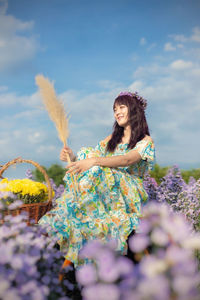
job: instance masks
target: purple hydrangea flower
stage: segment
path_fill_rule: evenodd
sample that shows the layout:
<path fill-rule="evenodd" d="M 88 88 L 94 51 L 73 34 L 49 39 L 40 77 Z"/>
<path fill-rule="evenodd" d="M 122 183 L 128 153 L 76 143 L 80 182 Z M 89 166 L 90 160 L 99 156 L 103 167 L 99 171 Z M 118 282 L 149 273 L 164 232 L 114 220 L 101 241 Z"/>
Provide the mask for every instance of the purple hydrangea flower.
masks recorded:
<path fill-rule="evenodd" d="M 145 299 L 159 300 L 161 299 L 168 300 L 172 299 L 175 294 L 178 299 L 184 299 L 197 300 L 199 295 L 198 286 L 200 282 L 200 278 L 198 270 L 198 263 L 194 252 L 200 248 L 199 233 L 194 233 L 190 224 L 183 215 L 173 211 L 170 205 L 157 203 L 154 201 L 146 205 L 143 210 L 143 215 L 137 233 L 130 239 L 129 245 L 133 252 L 138 258 L 137 264 L 134 264 L 126 258 L 119 255 L 119 253 L 109 247 L 109 245 L 96 241 L 87 244 L 85 249 L 81 250 L 85 257 L 89 257 L 92 262 L 95 272 L 95 281 L 90 284 L 83 284 L 82 296 L 84 300 L 97 299 L 109 299 L 138 300 Z M 81 274 L 84 279 L 84 266 Z M 143 251 L 148 246 L 148 253 Z M 185 285 L 181 291 L 181 284 Z"/>
<path fill-rule="evenodd" d="M 56 239 L 52 239 L 46 235 L 46 231 L 36 225 L 32 226 L 26 226 L 27 216 L 23 215 L 13 216 L 9 215 L 4 218 L 4 223 L 0 225 L 0 299 L 18 299 L 22 300 L 31 299 L 40 299 L 44 300 L 49 299 L 67 299 L 65 291 L 58 281 L 59 274 L 63 261 L 62 254 L 55 246 Z"/>
<path fill-rule="evenodd" d="M 88 285 L 95 283 L 97 279 L 97 275 L 96 270 L 93 265 L 89 264 L 87 265 L 85 265 L 81 268 L 77 270 L 76 275 L 77 280 L 80 284 L 85 286 Z"/>
<path fill-rule="evenodd" d="M 83 298 L 83 299 L 88 300 L 95 300 L 93 299 L 100 300 L 119 300 L 120 298 L 120 292 L 117 286 L 113 284 L 97 283 L 99 284 L 89 286 L 84 288 L 82 292 Z"/>
<path fill-rule="evenodd" d="M 129 244 L 130 248 L 132 251 L 138 253 L 136 252 L 141 252 L 147 248 L 150 243 L 150 241 L 149 237 L 141 234 L 136 234 L 134 237 L 133 235 L 129 241 Z"/>

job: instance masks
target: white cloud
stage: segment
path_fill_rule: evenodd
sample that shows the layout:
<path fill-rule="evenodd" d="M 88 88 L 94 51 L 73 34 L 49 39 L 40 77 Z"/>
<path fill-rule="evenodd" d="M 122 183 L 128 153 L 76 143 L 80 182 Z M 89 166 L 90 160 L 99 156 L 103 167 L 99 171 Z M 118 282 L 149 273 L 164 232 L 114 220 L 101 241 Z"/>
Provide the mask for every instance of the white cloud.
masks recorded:
<path fill-rule="evenodd" d="M 185 47 L 183 53 L 183 55 L 187 56 L 188 60 L 189 59 L 192 57 L 193 60 L 197 59 L 196 60 L 197 63 L 200 59 L 200 48 L 194 47 Z"/>
<path fill-rule="evenodd" d="M 40 125 L 33 127 L 33 121 L 21 120 L 21 122 L 16 121 L 11 119 L 12 124 L 12 128 L 9 127 L 0 132 L 1 161 L 5 162 L 19 156 L 26 158 L 32 159 L 38 161 L 55 161 L 58 155 L 54 150 L 54 158 L 50 152 L 49 154 L 48 150 L 51 145 L 59 152 L 59 141 L 56 136 L 56 132 L 50 126 L 49 130 L 44 128 Z M 41 150 L 41 146 L 46 147 L 47 148 L 46 152 Z M 42 154 L 38 156 L 38 152 Z"/>
<path fill-rule="evenodd" d="M 138 80 L 134 81 L 129 87 L 128 90 L 132 91 L 133 92 L 138 91 L 136 90 L 141 90 L 143 86 L 143 82 Z"/>
<path fill-rule="evenodd" d="M 175 34 L 169 35 L 173 40 L 182 44 L 188 42 L 195 42 L 199 43 L 200 41 L 200 27 L 196 26 L 197 27 L 192 28 L 192 32 L 190 36 L 188 36 L 188 37 L 182 34 Z"/>
<path fill-rule="evenodd" d="M 145 37 L 142 37 L 139 42 L 140 45 L 142 46 L 147 45 L 147 41 Z M 156 43 L 151 43 L 149 46 L 148 44 L 147 51 L 149 51 L 154 48 L 156 47 Z M 135 58 L 135 56 L 133 56 L 132 60 L 136 59 Z M 137 59 L 137 56 L 136 57 Z"/>
<path fill-rule="evenodd" d="M 165 66 L 153 64 L 141 67 L 135 73 L 137 78 L 128 87 L 124 87 L 119 83 L 120 86 L 109 90 L 107 87 L 105 92 L 94 93 L 85 95 L 77 91 L 70 90 L 59 95 L 64 101 L 66 105 L 66 111 L 71 113 L 70 123 L 69 121 L 70 133 L 68 144 L 75 152 L 83 146 L 95 146 L 97 142 L 112 132 L 112 127 L 114 119 L 112 110 L 113 100 L 121 90 L 136 90 L 148 100 L 147 117 L 152 136 L 156 144 L 158 163 L 164 165 L 180 164 L 180 166 L 194 166 L 199 160 L 199 155 L 197 149 L 200 145 L 197 138 L 200 125 L 199 117 L 200 109 L 199 99 L 200 95 L 199 85 L 200 77 L 200 66 L 194 66 L 193 61 L 175 60 Z M 59 155 L 62 144 L 59 140 L 53 123 L 49 120 L 47 112 L 38 108 L 41 101 L 36 93 L 21 97 L 16 97 L 16 95 L 7 93 L 7 100 L 13 97 L 12 103 L 17 104 L 19 111 L 11 118 L 7 115 L 3 115 L 0 121 L 1 132 L 0 137 L 1 159 L 5 162 L 15 157 L 20 156 L 34 160 L 42 164 L 46 164 L 59 162 Z M 182 72 L 181 76 L 177 74 L 177 65 L 179 70 L 184 66 L 183 70 L 187 70 L 187 72 Z M 5 100 L 4 105 L 4 109 L 12 107 Z"/>
<path fill-rule="evenodd" d="M 4 92 L 0 94 L 0 105 L 1 109 L 0 114 L 1 115 L 0 120 L 0 138 L 1 160 L 5 162 L 19 156 L 37 160 L 49 161 L 55 159 L 47 154 L 38 155 L 38 147 L 42 145 L 51 145 L 51 139 L 55 139 L 54 145 L 58 148 L 59 143 L 54 126 L 48 117 L 48 115 L 44 109 L 40 109 L 41 101 L 37 92 L 30 95 L 18 96 L 14 93 L 4 91 Z"/>
<path fill-rule="evenodd" d="M 197 150 L 200 146 L 200 142 L 198 138 L 200 125 L 200 121 L 199 117 L 200 113 L 200 91 L 199 87 L 200 77 L 200 64 L 194 58 L 189 61 L 181 59 L 177 59 L 166 65 L 157 64 L 144 66 L 137 69 L 134 74 L 135 80 L 130 86 L 137 89 L 141 95 L 148 99 L 148 103 L 147 114 L 152 136 L 155 140 L 157 151 L 157 160 L 159 164 L 166 165 L 178 164 L 182 167 L 196 167 L 199 162 L 199 154 Z"/>
<path fill-rule="evenodd" d="M 162 75 L 166 73 L 166 68 L 161 65 L 160 65 L 157 63 L 152 63 L 146 66 L 139 66 L 134 72 L 133 76 L 137 81 L 139 77 L 141 79 L 147 78 L 150 78 L 150 76 L 157 76 L 158 74 Z"/>
<path fill-rule="evenodd" d="M 157 44 L 155 43 L 154 43 L 150 44 L 150 45 L 147 49 L 147 51 L 149 51 L 156 47 Z"/>
<path fill-rule="evenodd" d="M 8 87 L 6 86 L 0 86 L 0 93 L 4 92 L 8 90 Z"/>
<path fill-rule="evenodd" d="M 25 22 L 18 19 L 11 15 L 6 15 L 7 5 L 7 1 L 1 2 L 4 4 L 0 14 L 0 70 L 5 70 L 5 69 L 14 67 L 23 62 L 31 59 L 36 53 L 39 48 L 39 45 L 35 37 L 31 34 L 31 30 L 32 30 L 34 26 L 34 21 L 29 21 Z"/>
<path fill-rule="evenodd" d="M 23 107 L 23 109 L 30 109 L 34 112 L 32 109 L 37 110 L 44 110 L 44 107 L 41 100 L 40 95 L 38 91 L 30 95 L 27 95 L 19 96 L 15 93 L 13 92 L 9 92 L 8 88 L 6 87 L 0 87 L 0 104 L 1 108 L 6 108 Z"/>
<path fill-rule="evenodd" d="M 22 62 L 26 61 L 30 59 L 35 55 L 37 48 L 37 43 L 35 39 L 31 37 L 31 38 L 24 37 L 20 36 L 15 36 L 11 38 L 8 37 L 4 40 L 5 44 L 3 47 L 0 47 L 0 70 L 3 70 L 17 65 Z"/>
<path fill-rule="evenodd" d="M 188 40 L 189 39 L 182 34 L 172 34 L 174 35 L 170 35 L 168 36 L 172 38 L 176 41 L 182 43 L 184 43 L 188 41 Z"/>
<path fill-rule="evenodd" d="M 8 6 L 8 0 L 0 0 L 0 14 L 5 14 L 7 10 Z"/>
<path fill-rule="evenodd" d="M 66 105 L 66 110 L 71 116 L 69 124 L 70 134 L 68 144 L 75 152 L 83 146 L 95 146 L 99 140 L 111 133 L 114 119 L 112 109 L 114 98 L 123 90 L 137 91 L 148 100 L 147 118 L 151 133 L 156 145 L 158 163 L 165 165 L 179 164 L 183 166 L 193 167 L 199 163 L 199 155 L 198 151 L 200 144 L 198 137 L 200 124 L 200 91 L 199 87 L 200 77 L 200 49 L 196 47 L 190 48 L 182 36 L 177 38 L 183 47 L 176 45 L 177 49 L 168 56 L 166 52 L 160 53 L 148 64 L 138 66 L 133 75 L 134 81 L 127 86 L 119 82 L 114 82 L 107 80 L 102 80 L 97 83 L 101 88 L 101 92 L 87 94 L 74 90 L 68 90 L 59 95 L 64 101 Z M 32 159 L 42 164 L 59 162 L 59 154 L 62 144 L 59 140 L 54 124 L 50 121 L 47 112 L 41 109 L 42 105 L 38 92 L 28 95 L 18 96 L 14 93 L 10 93 L 7 87 L 0 87 L 0 105 L 1 109 L 0 128 L 0 138 L 1 160 L 6 162 L 12 158 L 19 156 Z"/>
<path fill-rule="evenodd" d="M 121 88 L 117 87 L 116 89 L 111 89 L 107 92 L 93 93 L 85 96 L 81 96 L 78 92 L 75 96 L 75 93 L 71 94 L 67 93 L 63 93 L 61 96 L 64 100 L 68 109 L 69 109 L 71 117 L 70 120 L 72 123 L 75 122 L 86 125 L 89 129 L 92 123 L 92 127 L 98 126 L 101 124 L 106 124 L 112 115 L 112 108 L 113 100 L 119 92 Z M 112 122 L 110 122 L 110 123 L 112 127 Z"/>
<path fill-rule="evenodd" d="M 133 53 L 130 58 L 132 59 L 130 60 L 134 62 L 137 61 L 139 57 L 138 54 L 134 53 Z"/>
<path fill-rule="evenodd" d="M 181 71 L 189 69 L 193 67 L 193 63 L 190 61 L 185 61 L 180 59 L 178 60 L 177 60 L 173 62 L 170 64 L 170 68 L 174 69 L 175 70 L 179 70 Z"/>
<path fill-rule="evenodd" d="M 97 83 L 98 86 L 99 84 L 99 88 L 100 87 L 107 90 L 116 89 L 118 87 L 119 89 L 119 82 L 115 82 L 110 80 L 99 80 Z"/>
<path fill-rule="evenodd" d="M 140 45 L 142 45 L 142 46 L 146 44 L 147 42 L 146 38 L 142 37 L 140 40 Z"/>
<path fill-rule="evenodd" d="M 8 91 L 9 92 L 5 92 L 5 90 L 3 89 L 1 94 L 0 95 L 0 104 L 1 108 L 5 107 L 9 107 L 9 106 L 11 107 L 16 104 L 21 104 L 19 103 L 23 100 L 22 99 L 17 97 L 15 93 L 12 93 Z"/>
<path fill-rule="evenodd" d="M 6 113 L 1 115 L 0 122 L 1 131 L 0 135 L 1 160 L 5 162 L 18 156 L 20 156 L 35 160 L 44 164 L 56 162 L 59 162 L 59 154 L 62 144 L 59 140 L 55 126 L 49 118 L 46 110 L 41 110 L 38 106 L 40 100 L 37 93 L 19 97 L 8 92 L 3 94 L 2 99 L 0 96 L 0 104 Z M 102 93 L 95 93 L 83 96 L 80 92 L 74 91 L 68 91 L 58 96 L 63 99 L 66 105 L 66 112 L 69 112 L 71 116 L 69 124 L 70 129 L 69 144 L 75 152 L 83 146 L 95 146 L 99 140 L 103 139 L 112 132 L 113 119 L 112 106 L 114 97 L 118 94 L 119 86 L 116 90 L 112 90 Z M 8 112 L 14 109 L 9 116 Z"/>
<path fill-rule="evenodd" d="M 164 45 L 164 50 L 167 51 L 175 51 L 176 49 L 176 47 L 172 46 L 173 45 L 169 42 Z"/>
<path fill-rule="evenodd" d="M 176 45 L 178 46 L 176 47 L 180 48 L 184 48 L 184 45 L 180 43 Z"/>
<path fill-rule="evenodd" d="M 49 145 L 47 146 L 43 145 L 39 145 L 36 150 L 36 151 L 39 155 L 43 154 L 41 155 L 47 155 L 51 156 L 54 155 L 57 149 L 55 145 Z"/>
<path fill-rule="evenodd" d="M 195 27 L 194 29 L 193 27 L 193 31 L 192 29 L 193 33 L 191 37 L 191 41 L 198 42 L 200 42 L 200 28 L 199 27 Z"/>

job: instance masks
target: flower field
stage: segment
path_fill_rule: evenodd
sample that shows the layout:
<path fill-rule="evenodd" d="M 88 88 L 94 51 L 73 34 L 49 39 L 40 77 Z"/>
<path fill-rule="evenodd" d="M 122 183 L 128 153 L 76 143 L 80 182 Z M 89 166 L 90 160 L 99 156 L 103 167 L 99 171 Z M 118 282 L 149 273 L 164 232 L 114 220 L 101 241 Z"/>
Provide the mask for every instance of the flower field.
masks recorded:
<path fill-rule="evenodd" d="M 71 266 L 63 270 L 64 278 L 61 282 L 59 279 L 63 258 L 55 239 L 48 237 L 45 233 L 45 229 L 40 228 L 37 224 L 26 226 L 26 214 L 14 217 L 10 216 L 5 217 L 4 223 L 0 224 L 0 299 L 5 300 L 31 299 L 36 300 L 61 299 L 110 300 L 196 300 L 200 299 L 200 274 L 199 270 L 200 236 L 200 181 L 190 177 L 188 184 L 184 181 L 178 167 L 174 165 L 162 179 L 159 185 L 147 174 L 145 178 L 144 185 L 149 197 L 148 203 L 143 206 L 142 218 L 137 233 L 129 238 L 129 257 L 121 255 L 115 251 L 116 243 L 113 239 L 106 246 L 97 240 L 89 243 L 82 249 L 80 255 L 84 258 L 88 258 L 91 263 L 79 268 L 75 274 Z M 6 206 L 10 209 L 14 209 L 13 205 L 18 206 L 21 202 L 17 202 L 17 193 L 13 190 L 5 190 L 0 193 L 0 210 Z M 62 194 L 64 189 L 63 185 L 57 186 L 52 182 L 55 195 L 54 200 Z M 28 171 L 27 176 L 32 180 L 32 174 Z"/>

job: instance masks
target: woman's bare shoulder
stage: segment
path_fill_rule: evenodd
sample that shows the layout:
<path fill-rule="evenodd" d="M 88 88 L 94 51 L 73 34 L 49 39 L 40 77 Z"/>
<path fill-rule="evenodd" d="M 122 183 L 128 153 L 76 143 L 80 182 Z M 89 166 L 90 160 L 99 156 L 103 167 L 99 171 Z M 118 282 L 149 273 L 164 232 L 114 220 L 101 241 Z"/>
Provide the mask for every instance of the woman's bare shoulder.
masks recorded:
<path fill-rule="evenodd" d="M 151 136 L 147 135 L 141 140 L 149 142 L 153 142 L 153 138 L 152 140 Z"/>
<path fill-rule="evenodd" d="M 110 134 L 110 135 L 106 137 L 103 141 L 104 142 L 109 142 L 110 138 L 111 140 L 112 134 Z"/>

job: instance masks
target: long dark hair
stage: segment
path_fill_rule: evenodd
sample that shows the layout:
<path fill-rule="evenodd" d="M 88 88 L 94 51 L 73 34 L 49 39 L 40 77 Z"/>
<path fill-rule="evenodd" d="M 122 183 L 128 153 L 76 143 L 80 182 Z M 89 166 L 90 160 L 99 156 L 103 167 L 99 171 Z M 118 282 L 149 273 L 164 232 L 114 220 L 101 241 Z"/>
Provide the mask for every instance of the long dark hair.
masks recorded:
<path fill-rule="evenodd" d="M 128 108 L 128 113 L 129 121 L 131 128 L 131 135 L 128 147 L 130 149 L 134 148 L 134 147 L 138 141 L 139 141 L 145 137 L 145 135 L 150 135 L 148 125 L 146 120 L 145 113 L 144 109 L 140 101 L 133 95 L 134 96 L 126 95 L 121 95 L 123 96 L 118 96 L 115 100 L 113 106 L 113 111 L 116 104 L 117 105 L 126 105 Z M 108 143 L 107 145 L 107 149 L 106 150 L 113 153 L 119 143 L 121 143 L 123 135 L 124 135 L 124 128 L 118 125 L 119 124 L 115 121 L 114 125 L 113 126 L 113 132 L 111 138 Z"/>

